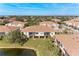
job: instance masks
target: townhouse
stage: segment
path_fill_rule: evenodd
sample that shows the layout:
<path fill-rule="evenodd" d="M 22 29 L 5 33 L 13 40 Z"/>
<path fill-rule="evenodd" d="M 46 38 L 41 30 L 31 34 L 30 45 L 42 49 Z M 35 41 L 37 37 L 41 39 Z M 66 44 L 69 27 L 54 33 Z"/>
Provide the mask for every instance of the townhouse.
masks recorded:
<path fill-rule="evenodd" d="M 72 19 L 68 21 L 66 21 L 64 22 L 66 26 L 73 27 L 74 29 L 78 29 L 79 31 L 79 18 L 75 18 L 73 19 Z"/>
<path fill-rule="evenodd" d="M 61 22 L 61 20 L 59 19 L 51 19 L 51 21 L 56 22 Z"/>
<path fill-rule="evenodd" d="M 4 26 L 0 25 L 0 36 L 6 35 L 7 34 L 12 31 L 16 30 L 18 28 L 11 26 Z"/>
<path fill-rule="evenodd" d="M 8 21 L 9 22 L 13 22 L 17 20 L 16 17 L 11 17 L 13 18 L 8 18 L 7 22 Z"/>
<path fill-rule="evenodd" d="M 45 38 L 51 36 L 49 37 L 53 37 L 55 34 L 55 29 L 54 31 L 51 27 L 47 26 L 37 25 L 33 25 L 35 26 L 30 26 L 25 28 L 21 30 L 28 38 L 30 37 L 37 38 L 35 37 L 43 38 L 41 37 Z"/>
<path fill-rule="evenodd" d="M 0 22 L 3 22 L 7 19 L 0 19 Z"/>
<path fill-rule="evenodd" d="M 55 38 L 55 44 L 59 46 L 63 54 L 63 55 L 68 56 L 79 56 L 79 33 L 74 33 L 76 34 L 65 34 L 55 35 L 54 40 Z"/>
<path fill-rule="evenodd" d="M 26 22 L 16 21 L 12 21 L 14 22 L 7 23 L 6 26 L 12 26 L 22 29 L 24 27 L 25 23 Z"/>
<path fill-rule="evenodd" d="M 59 26 L 59 24 L 51 21 L 42 21 L 44 22 L 40 22 L 40 25 L 48 26 L 54 28 L 52 29 L 58 30 Z"/>

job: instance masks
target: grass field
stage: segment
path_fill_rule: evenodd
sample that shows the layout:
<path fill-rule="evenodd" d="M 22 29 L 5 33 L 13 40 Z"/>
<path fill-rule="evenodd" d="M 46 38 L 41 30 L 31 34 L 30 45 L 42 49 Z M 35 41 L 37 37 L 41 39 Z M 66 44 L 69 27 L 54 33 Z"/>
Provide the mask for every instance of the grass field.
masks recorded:
<path fill-rule="evenodd" d="M 60 55 L 60 50 L 56 45 L 55 47 L 54 42 L 53 44 L 49 38 L 47 39 L 38 39 L 40 38 L 34 39 L 31 38 L 22 46 L 16 43 L 10 44 L 12 43 L 9 43 L 4 40 L 0 40 L 0 47 L 4 47 L 13 48 L 21 48 L 22 47 L 27 48 L 27 47 L 35 49 L 37 53 L 37 55 L 42 56 L 55 56 Z"/>

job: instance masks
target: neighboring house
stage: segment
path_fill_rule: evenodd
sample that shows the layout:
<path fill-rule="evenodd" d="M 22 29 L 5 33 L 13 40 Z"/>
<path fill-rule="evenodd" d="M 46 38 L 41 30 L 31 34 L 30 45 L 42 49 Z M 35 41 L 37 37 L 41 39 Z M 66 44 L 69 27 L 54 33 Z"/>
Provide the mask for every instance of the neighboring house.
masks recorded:
<path fill-rule="evenodd" d="M 12 26 L 22 29 L 24 27 L 25 23 L 26 22 L 16 21 L 12 21 L 14 22 L 7 23 L 6 26 Z"/>
<path fill-rule="evenodd" d="M 44 22 L 40 22 L 40 26 L 41 25 L 52 27 L 52 28 L 57 30 L 59 28 L 59 24 L 51 21 L 42 21 Z"/>
<path fill-rule="evenodd" d="M 68 21 L 63 22 L 67 25 L 67 26 L 72 27 L 79 30 L 79 18 L 74 18 L 76 19 L 72 19 Z"/>
<path fill-rule="evenodd" d="M 4 22 L 5 19 L 0 19 L 0 22 Z"/>
<path fill-rule="evenodd" d="M 61 22 L 61 20 L 59 19 L 51 19 L 51 21 L 56 22 Z"/>
<path fill-rule="evenodd" d="M 18 28 L 11 26 L 0 26 L 0 36 L 6 35 L 7 34 L 12 31 L 16 30 Z"/>
<path fill-rule="evenodd" d="M 46 26 L 37 25 L 33 26 L 27 27 L 23 29 L 22 28 L 22 32 L 29 38 L 30 37 L 37 37 L 42 38 L 40 37 L 45 37 L 45 38 L 49 36 L 53 37 L 55 35 L 55 31 L 50 27 Z"/>
<path fill-rule="evenodd" d="M 7 22 L 8 20 L 8 22 L 12 22 L 16 21 L 16 17 L 11 17 L 13 18 L 8 18 Z"/>
<path fill-rule="evenodd" d="M 58 45 L 63 53 L 63 55 L 68 56 L 68 55 L 73 56 L 79 56 L 79 33 L 75 34 L 65 34 L 55 35 L 55 44 Z"/>
<path fill-rule="evenodd" d="M 8 19 L 0 19 L 0 22 L 8 22 Z"/>

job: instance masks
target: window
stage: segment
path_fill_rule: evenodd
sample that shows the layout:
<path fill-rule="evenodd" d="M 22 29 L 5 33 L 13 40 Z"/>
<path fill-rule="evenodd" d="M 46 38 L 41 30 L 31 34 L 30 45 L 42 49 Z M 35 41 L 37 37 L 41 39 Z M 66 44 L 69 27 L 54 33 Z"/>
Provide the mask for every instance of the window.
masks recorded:
<path fill-rule="evenodd" d="M 51 34 L 53 34 L 52 32 Z"/>
<path fill-rule="evenodd" d="M 48 32 L 43 33 L 46 35 L 50 35 L 50 33 Z"/>
<path fill-rule="evenodd" d="M 38 32 L 34 33 L 37 34 L 38 34 Z"/>
<path fill-rule="evenodd" d="M 4 32 L 0 32 L 0 35 L 4 35 L 5 33 Z"/>
<path fill-rule="evenodd" d="M 29 32 L 29 35 L 33 34 L 33 32 Z"/>

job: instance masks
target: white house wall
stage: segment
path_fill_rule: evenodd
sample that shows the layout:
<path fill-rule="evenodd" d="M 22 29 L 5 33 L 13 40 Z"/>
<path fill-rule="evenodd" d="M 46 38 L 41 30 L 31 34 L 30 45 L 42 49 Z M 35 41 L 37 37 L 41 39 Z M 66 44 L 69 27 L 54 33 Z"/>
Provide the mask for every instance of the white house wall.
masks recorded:
<path fill-rule="evenodd" d="M 45 36 L 44 32 L 37 32 L 37 35 L 35 32 L 34 36 Z M 30 36 L 29 33 L 30 32 L 24 32 L 24 36 L 25 34 L 28 38 Z M 53 37 L 55 34 L 54 32 L 50 32 L 49 36 Z"/>
<path fill-rule="evenodd" d="M 44 32 L 37 32 L 38 34 L 35 33 L 35 36 L 44 36 Z"/>
<path fill-rule="evenodd" d="M 25 34 L 28 38 L 29 36 L 29 32 L 24 32 L 24 36 Z"/>
<path fill-rule="evenodd" d="M 50 36 L 52 37 L 56 34 L 54 32 L 50 32 Z"/>

